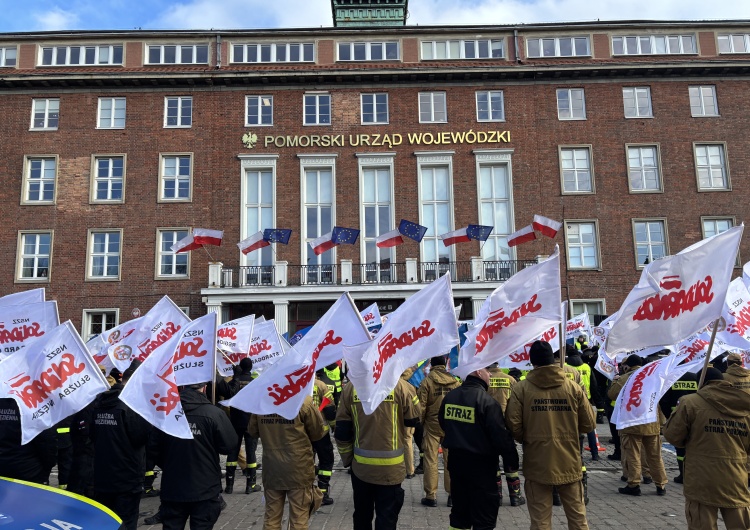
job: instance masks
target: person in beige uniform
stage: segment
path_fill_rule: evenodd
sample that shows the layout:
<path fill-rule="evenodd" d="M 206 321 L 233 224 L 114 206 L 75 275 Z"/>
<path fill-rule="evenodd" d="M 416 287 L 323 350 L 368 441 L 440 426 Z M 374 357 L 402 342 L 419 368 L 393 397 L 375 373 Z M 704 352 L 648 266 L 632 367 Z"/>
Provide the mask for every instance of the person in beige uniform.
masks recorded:
<path fill-rule="evenodd" d="M 641 452 L 644 452 L 653 481 L 656 486 L 657 495 L 666 495 L 666 485 L 668 481 L 661 454 L 660 422 L 658 419 L 651 423 L 629 427 L 625 429 L 619 430 L 623 460 L 623 470 L 627 478 L 627 486 L 618 489 L 619 493 L 628 495 L 641 496 L 640 486 L 642 473 L 641 458 Z M 615 380 L 608 391 L 608 397 L 615 401 L 619 394 L 625 386 L 628 380 L 642 365 L 642 359 L 638 355 L 632 354 L 622 363 L 625 373 Z"/>
<path fill-rule="evenodd" d="M 336 444 L 344 466 L 353 468 L 351 475 L 354 503 L 353 530 L 371 530 L 374 514 L 376 529 L 381 530 L 397 530 L 398 516 L 404 501 L 404 491 L 400 486 L 406 476 L 403 441 L 405 427 L 416 427 L 419 423 L 419 410 L 416 396 L 412 397 L 405 381 L 400 378 L 395 388 L 370 415 L 366 415 L 352 383 L 348 383 L 343 389 L 337 412 L 335 434 Z"/>
<path fill-rule="evenodd" d="M 415 470 L 413 444 L 414 441 L 415 427 L 406 427 L 404 430 L 404 437 L 403 442 L 405 454 L 406 479 L 412 479 L 415 475 Z M 406 389 L 408 390 L 409 396 L 412 400 L 416 398 L 416 388 L 408 382 L 414 373 L 417 366 L 409 368 L 402 374 L 401 379 L 407 383 Z"/>
<path fill-rule="evenodd" d="M 432 507 L 437 507 L 438 471 L 438 456 L 444 433 L 438 422 L 438 413 L 444 397 L 448 392 L 460 386 L 460 382 L 446 371 L 445 362 L 445 357 L 439 356 L 431 359 L 431 371 L 422 382 L 417 392 L 417 396 L 422 407 L 421 423 L 424 430 L 422 446 L 424 469 L 424 485 L 425 497 L 421 499 L 421 504 Z M 448 497 L 448 506 L 451 505 L 449 473 L 444 472 L 444 487 Z M 444 447 L 443 452 L 444 463 L 447 470 L 448 451 Z"/>
<path fill-rule="evenodd" d="M 727 369 L 724 375 L 724 380 L 729 382 L 735 387 L 744 391 L 750 394 L 750 370 L 743 367 L 742 358 L 739 354 L 731 353 L 726 357 Z"/>
<path fill-rule="evenodd" d="M 551 346 L 545 341 L 535 341 L 530 350 L 530 360 L 534 368 L 525 379 L 514 386 L 506 408 L 505 421 L 515 440 L 523 445 L 523 467 L 525 479 L 525 490 L 532 530 L 550 530 L 552 521 L 552 487 L 557 488 L 571 530 L 588 530 L 584 500 L 579 442 L 579 435 L 589 432 L 595 428 L 595 416 L 581 386 L 567 378 L 565 372 L 555 361 Z"/>
<path fill-rule="evenodd" d="M 289 530 L 300 530 L 308 528 L 310 514 L 314 511 L 314 502 L 319 505 L 322 497 L 314 491 L 313 485 L 315 474 L 312 444 L 323 438 L 326 432 L 323 418 L 313 402 L 312 397 L 307 397 L 295 419 L 287 420 L 278 415 L 251 415 L 247 431 L 254 437 L 260 437 L 263 448 L 263 470 L 262 477 L 265 490 L 265 505 L 264 530 L 281 530 L 285 499 L 289 500 Z"/>
<path fill-rule="evenodd" d="M 666 425 L 664 435 L 668 442 L 685 449 L 684 482 L 685 512 L 689 530 L 717 530 L 717 517 L 719 510 L 727 530 L 747 530 L 750 526 L 750 494 L 748 490 L 746 464 L 747 456 L 750 451 L 750 395 L 731 385 L 716 368 L 708 368 L 704 384 L 695 394 L 682 397 Z"/>

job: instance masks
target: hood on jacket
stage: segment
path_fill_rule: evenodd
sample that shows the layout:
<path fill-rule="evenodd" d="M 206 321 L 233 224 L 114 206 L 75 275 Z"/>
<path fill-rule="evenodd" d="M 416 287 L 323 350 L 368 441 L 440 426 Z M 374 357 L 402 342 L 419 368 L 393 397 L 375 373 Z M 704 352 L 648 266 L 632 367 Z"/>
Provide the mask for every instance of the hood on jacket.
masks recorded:
<path fill-rule="evenodd" d="M 736 365 L 731 365 L 727 368 L 726 373 L 739 377 L 750 377 L 750 370 L 743 367 L 735 364 Z"/>
<path fill-rule="evenodd" d="M 536 367 L 527 374 L 526 380 L 540 388 L 550 388 L 562 386 L 566 379 L 563 369 L 558 365 L 550 365 L 548 366 Z"/>
<path fill-rule="evenodd" d="M 582 358 L 580 354 L 576 353 L 575 355 L 571 355 L 567 356 L 566 361 L 567 364 L 574 367 L 582 366 L 584 364 Z"/>
<path fill-rule="evenodd" d="M 445 366 L 437 366 L 432 368 L 428 377 L 434 380 L 437 384 L 445 385 L 454 384 L 457 380 L 452 375 L 447 372 Z"/>
<path fill-rule="evenodd" d="M 124 387 L 123 383 L 117 383 L 108 390 L 102 393 L 98 397 L 98 401 L 99 405 L 103 408 L 109 408 L 115 406 L 119 398 L 120 394 Z"/>
<path fill-rule="evenodd" d="M 179 392 L 180 396 L 180 400 L 184 410 L 187 412 L 192 411 L 203 405 L 211 403 L 205 394 L 194 389 L 188 387 L 183 389 Z"/>
<path fill-rule="evenodd" d="M 462 386 L 476 386 L 481 388 L 486 391 L 488 390 L 488 385 L 480 378 L 472 375 L 468 375 L 464 381 Z"/>
<path fill-rule="evenodd" d="M 697 394 L 700 396 L 713 407 L 723 414 L 734 417 L 743 417 L 747 416 L 750 409 L 750 394 L 734 388 L 728 381 L 718 381 L 710 381 L 707 385 L 698 390 Z"/>

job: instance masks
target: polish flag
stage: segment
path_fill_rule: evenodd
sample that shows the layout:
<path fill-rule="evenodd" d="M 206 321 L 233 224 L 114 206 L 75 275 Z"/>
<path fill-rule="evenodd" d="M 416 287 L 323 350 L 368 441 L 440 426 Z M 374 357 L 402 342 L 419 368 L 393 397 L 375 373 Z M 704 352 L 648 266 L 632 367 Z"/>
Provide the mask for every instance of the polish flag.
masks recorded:
<path fill-rule="evenodd" d="M 338 245 L 333 240 L 333 231 L 331 231 L 314 240 L 309 243 L 315 255 L 320 255 L 333 248 Z"/>
<path fill-rule="evenodd" d="M 270 246 L 270 242 L 266 241 L 264 238 L 264 231 L 260 231 L 255 234 L 245 239 L 237 244 L 242 253 L 246 255 L 255 250 L 265 247 Z"/>
<path fill-rule="evenodd" d="M 521 229 L 508 236 L 507 243 L 509 247 L 513 247 L 520 244 L 531 241 L 536 239 L 533 225 L 529 225 Z"/>
<path fill-rule="evenodd" d="M 193 230 L 194 242 L 199 245 L 207 245 L 220 246 L 223 238 L 223 231 L 197 228 Z"/>
<path fill-rule="evenodd" d="M 196 243 L 192 234 L 188 234 L 186 237 L 180 240 L 169 248 L 176 253 L 185 252 L 199 249 L 202 245 L 200 243 Z"/>
<path fill-rule="evenodd" d="M 562 223 L 555 221 L 543 216 L 539 215 L 534 215 L 534 219 L 532 225 L 534 230 L 541 232 L 544 235 L 550 238 L 554 238 L 560 229 L 562 225 Z"/>
<path fill-rule="evenodd" d="M 399 230 L 397 229 L 381 235 L 377 237 L 376 242 L 376 246 L 379 248 L 387 248 L 394 247 L 400 245 L 404 242 Z"/>
<path fill-rule="evenodd" d="M 464 228 L 443 234 L 438 237 L 443 241 L 443 242 L 446 247 L 458 243 L 471 241 L 467 233 L 467 227 Z"/>

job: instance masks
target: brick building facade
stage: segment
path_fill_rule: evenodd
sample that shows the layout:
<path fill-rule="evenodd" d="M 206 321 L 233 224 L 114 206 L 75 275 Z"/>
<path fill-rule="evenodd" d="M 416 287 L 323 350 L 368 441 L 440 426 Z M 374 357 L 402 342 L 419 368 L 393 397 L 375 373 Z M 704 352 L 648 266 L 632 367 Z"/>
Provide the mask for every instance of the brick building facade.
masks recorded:
<path fill-rule="evenodd" d="M 346 289 L 362 307 L 376 300 L 385 313 L 447 269 L 454 277 L 454 295 L 466 319 L 501 281 L 560 244 L 563 264 L 563 297 L 573 301 L 574 311 L 604 314 L 615 311 L 638 278 L 644 262 L 673 252 L 746 219 L 750 141 L 743 132 L 749 126 L 750 21 L 703 23 L 590 23 L 511 26 L 323 28 L 310 30 L 26 33 L 0 35 L 0 176 L 3 180 L 1 241 L 8 251 L 0 256 L 0 292 L 8 293 L 42 285 L 59 304 L 61 317 L 80 325 L 84 338 L 106 326 L 129 319 L 135 307 L 144 312 L 166 293 L 193 318 L 209 310 L 231 319 L 252 312 L 276 319 L 281 332 L 310 324 Z M 503 237 L 531 223 L 534 213 L 565 222 L 555 241 L 543 238 L 509 250 Z M 374 251 L 374 237 L 395 228 L 403 217 L 431 228 L 422 245 L 410 241 L 390 251 Z M 167 247 L 194 227 L 224 230 L 224 245 L 175 257 Z M 317 259 L 306 243 L 335 225 L 362 229 L 356 246 L 343 245 Z M 295 230 L 289 243 L 242 256 L 234 243 L 270 226 Z M 473 223 L 495 226 L 495 232 L 483 249 L 476 241 L 444 249 L 434 236 Z"/>

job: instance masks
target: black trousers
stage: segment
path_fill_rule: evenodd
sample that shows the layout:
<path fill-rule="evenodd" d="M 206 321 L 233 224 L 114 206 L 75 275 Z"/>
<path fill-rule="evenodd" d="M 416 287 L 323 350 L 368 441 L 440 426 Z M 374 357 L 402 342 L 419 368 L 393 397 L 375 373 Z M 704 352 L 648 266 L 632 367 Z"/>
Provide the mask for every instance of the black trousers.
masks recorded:
<path fill-rule="evenodd" d="M 256 468 L 256 454 L 258 442 L 258 438 L 254 438 L 245 430 L 241 431 L 235 431 L 237 435 L 237 443 L 234 449 L 227 457 L 227 462 L 237 462 L 243 439 L 245 444 L 246 461 L 248 465 L 248 469 L 252 469 Z"/>
<path fill-rule="evenodd" d="M 314 452 L 318 458 L 318 486 L 323 492 L 327 492 L 331 477 L 334 463 L 334 451 L 333 444 L 331 440 L 330 432 L 326 432 L 326 436 L 312 444 Z"/>
<path fill-rule="evenodd" d="M 497 462 L 497 456 L 487 455 L 483 456 L 461 450 L 451 449 L 448 462 L 451 484 L 451 494 L 453 505 L 450 515 L 450 527 L 457 529 L 487 530 L 495 528 L 500 505 L 500 497 L 498 492 L 496 472 Z"/>
<path fill-rule="evenodd" d="M 221 505 L 218 495 L 216 498 L 197 502 L 176 502 L 162 501 L 160 509 L 162 520 L 162 524 L 163 530 L 184 530 L 186 524 L 189 518 L 191 530 L 212 530 L 218 519 L 221 511 Z"/>
<path fill-rule="evenodd" d="M 617 428 L 611 421 L 611 419 L 614 409 L 610 404 L 605 405 L 605 413 L 608 419 L 610 432 L 613 439 L 614 450 L 618 453 L 620 453 L 621 447 L 619 434 Z"/>
<path fill-rule="evenodd" d="M 375 530 L 396 530 L 400 511 L 404 502 L 404 491 L 400 484 L 387 486 L 368 483 L 361 480 L 352 472 L 351 476 L 354 502 L 353 523 L 353 530 L 372 530 L 373 514 L 375 518 Z"/>
<path fill-rule="evenodd" d="M 138 524 L 139 506 L 141 497 L 141 493 L 105 492 L 95 491 L 94 499 L 116 513 L 122 520 L 121 530 L 136 530 Z"/>

